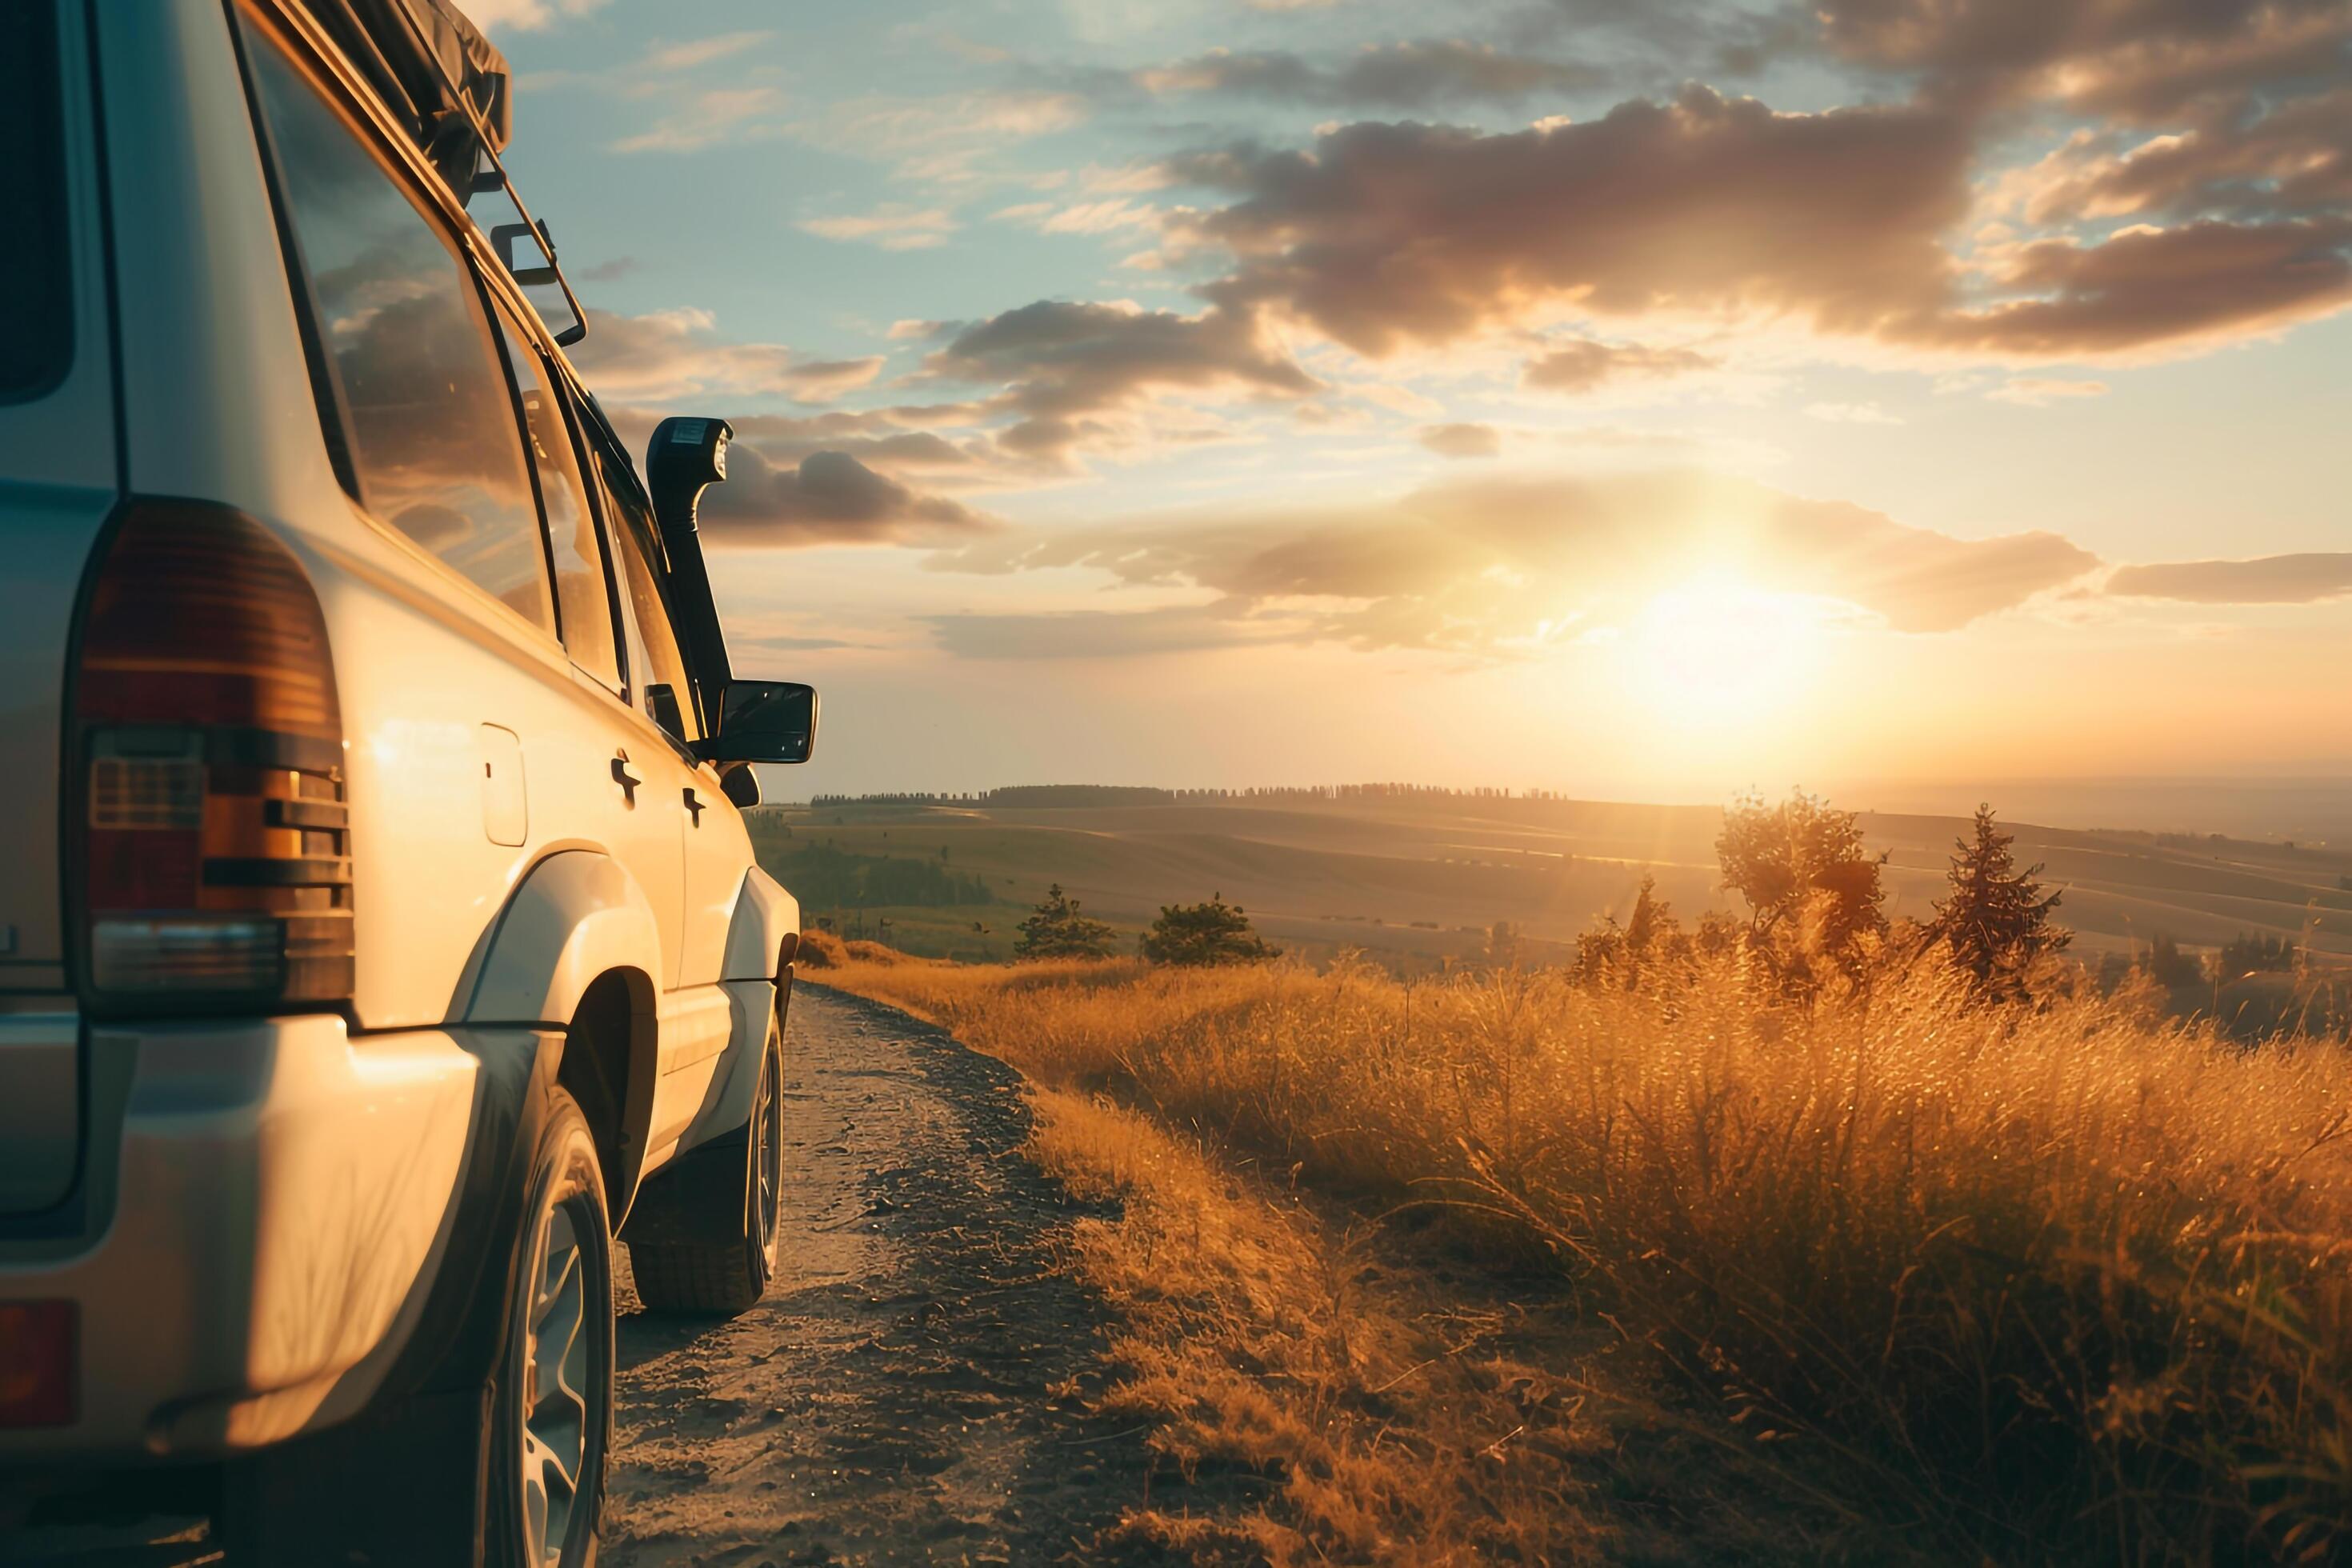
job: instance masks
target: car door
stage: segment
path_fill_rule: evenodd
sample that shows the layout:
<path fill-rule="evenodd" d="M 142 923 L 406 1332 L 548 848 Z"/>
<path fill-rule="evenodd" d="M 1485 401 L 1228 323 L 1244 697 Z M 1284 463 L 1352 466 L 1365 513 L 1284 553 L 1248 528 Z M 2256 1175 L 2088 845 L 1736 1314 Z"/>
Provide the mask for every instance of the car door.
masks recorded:
<path fill-rule="evenodd" d="M 624 588 L 624 608 L 633 666 L 642 673 L 636 697 L 643 710 L 672 741 L 662 777 L 680 805 L 680 847 L 685 883 L 681 963 L 677 983 L 681 987 L 714 986 L 720 978 L 727 932 L 744 872 L 751 863 L 749 842 L 739 815 L 721 795 L 715 771 L 695 760 L 689 747 L 702 733 L 697 689 L 672 617 L 665 558 L 652 515 L 632 482 L 614 482 L 607 486 L 608 516 Z"/>
<path fill-rule="evenodd" d="M 572 665 L 576 700 L 573 721 L 530 737 L 524 767 L 531 781 L 532 810 L 551 812 L 540 837 L 593 836 L 621 861 L 652 904 L 663 942 L 661 989 L 677 986 L 685 901 L 681 821 L 684 812 L 676 759 L 668 742 L 631 709 L 623 658 L 631 645 L 621 629 L 614 580 L 591 502 L 572 416 L 558 390 L 562 383 L 502 300 L 497 314 L 521 412 L 546 525 L 561 636 Z"/>

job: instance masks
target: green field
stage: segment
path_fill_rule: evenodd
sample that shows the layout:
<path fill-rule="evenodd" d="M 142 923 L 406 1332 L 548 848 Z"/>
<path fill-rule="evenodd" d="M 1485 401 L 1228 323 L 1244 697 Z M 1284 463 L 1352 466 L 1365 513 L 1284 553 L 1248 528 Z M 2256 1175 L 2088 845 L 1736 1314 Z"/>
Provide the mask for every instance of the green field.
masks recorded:
<path fill-rule="evenodd" d="M 809 916 L 920 954 L 977 960 L 1007 956 L 1018 921 L 1054 881 L 1122 931 L 1141 931 L 1163 904 L 1223 896 L 1244 905 L 1270 940 L 1313 958 L 1357 946 L 1402 969 L 1425 967 L 1478 950 L 1491 924 L 1507 920 L 1536 942 L 1565 943 L 1604 914 L 1624 914 L 1645 874 L 1685 917 L 1734 902 L 1716 886 L 1717 809 L 1490 797 L 1024 807 L 870 804 L 760 808 L 751 815 L 761 863 L 797 893 L 794 858 L 810 851 L 913 864 L 876 884 L 931 881 L 961 902 L 861 904 L 857 898 L 803 896 Z M 2352 852 L 2227 837 L 2053 828 L 2013 823 L 2021 863 L 2042 862 L 2085 958 L 2167 934 L 2186 947 L 2212 947 L 2243 931 L 2306 939 L 2315 952 L 2352 957 Z M 1871 846 L 1889 853 L 1887 912 L 1926 919 L 1942 890 L 1946 858 L 1964 819 L 1926 815 L 1864 814 Z"/>

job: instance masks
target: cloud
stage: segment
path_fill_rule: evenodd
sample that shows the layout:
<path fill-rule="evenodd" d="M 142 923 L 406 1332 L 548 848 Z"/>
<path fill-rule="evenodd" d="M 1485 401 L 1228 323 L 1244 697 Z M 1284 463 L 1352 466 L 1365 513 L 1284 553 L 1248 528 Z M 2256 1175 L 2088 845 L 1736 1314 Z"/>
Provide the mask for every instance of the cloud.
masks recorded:
<path fill-rule="evenodd" d="M 772 87 L 708 88 L 684 94 L 684 107 L 658 121 L 650 129 L 614 142 L 610 150 L 618 153 L 650 152 L 691 152 L 722 142 L 777 133 L 773 119 L 784 109 L 783 96 Z"/>
<path fill-rule="evenodd" d="M 1446 104 L 1482 102 L 1514 103 L 1538 94 L 1559 95 L 1602 86 L 1609 74 L 1591 64 L 1543 59 L 1456 39 L 1431 39 L 1364 47 L 1335 66 L 1320 65 L 1289 51 L 1233 51 L 1220 48 L 1169 66 L 1137 71 L 1129 80 L 1156 98 L 1211 94 L 1295 106 L 1348 106 L 1409 111 Z"/>
<path fill-rule="evenodd" d="M 546 26 L 560 19 L 582 16 L 600 8 L 606 0 L 467 0 L 464 12 L 474 22 L 486 30 L 502 27 L 527 31 Z"/>
<path fill-rule="evenodd" d="M 752 442 L 765 457 L 777 463 L 796 463 L 818 452 L 840 452 L 892 475 L 924 475 L 930 482 L 970 481 L 989 477 L 983 472 L 989 449 L 983 441 L 952 441 L 933 430 L 903 428 L 899 422 L 937 416 L 938 411 L 916 406 L 854 413 L 837 412 L 815 416 L 751 415 L 730 420 L 739 439 Z"/>
<path fill-rule="evenodd" d="M 841 451 L 817 451 L 789 466 L 772 463 L 751 442 L 739 441 L 730 447 L 730 478 L 706 493 L 699 511 L 704 529 L 714 544 L 785 547 L 834 543 L 929 543 L 995 527 L 993 519 L 951 500 L 921 494 Z"/>
<path fill-rule="evenodd" d="M 2340 44 L 2352 34 L 2352 9 L 2338 0 L 1823 0 L 1817 11 L 1823 38 L 1832 51 L 1857 63 L 1922 74 L 1941 92 L 2007 100 L 2047 93 L 2093 110 L 2147 116 L 2161 114 L 2200 94 L 2231 90 L 2340 67 Z"/>
<path fill-rule="evenodd" d="M 653 45 L 641 63 L 641 68 L 671 72 L 689 70 L 720 60 L 733 58 L 775 38 L 776 35 L 772 30 L 741 30 L 675 43 Z"/>
<path fill-rule="evenodd" d="M 1122 305 L 1045 300 L 961 327 L 924 361 L 927 379 L 1003 386 L 993 405 L 1015 419 L 997 438 L 1010 451 L 1033 456 L 1057 456 L 1115 433 L 1109 416 L 1145 396 L 1174 390 L 1276 398 L 1306 396 L 1321 386 L 1262 331 L 1253 315 L 1213 308 L 1193 317 Z"/>
<path fill-rule="evenodd" d="M 573 362 L 603 398 L 663 402 L 705 395 L 784 395 L 804 402 L 822 402 L 872 383 L 884 363 L 879 356 L 829 361 L 801 361 L 783 344 L 729 342 L 717 336 L 715 317 L 709 311 L 688 308 L 632 316 L 592 309 L 587 311 L 589 335 L 570 353 Z"/>
<path fill-rule="evenodd" d="M 1500 433 L 1492 426 L 1475 423 L 1453 423 L 1426 427 L 1419 433 L 1418 438 L 1423 446 L 1438 455 L 1453 458 L 1472 458 L 1492 457 L 1499 453 L 1501 447 Z"/>
<path fill-rule="evenodd" d="M 1411 342 L 1436 345 L 1570 302 L 1599 315 L 1675 309 L 1794 313 L 1828 331 L 1865 331 L 1893 316 L 1934 311 L 1948 297 L 1954 266 L 1938 239 L 1968 213 L 1972 139 L 1964 121 L 1931 109 L 1891 106 L 1786 114 L 1693 85 L 1669 103 L 1632 100 L 1597 121 L 1499 134 L 1418 124 L 1353 123 L 1322 135 L 1309 153 L 1240 148 L 1178 160 L 1180 174 L 1239 198 L 1192 221 L 1194 238 L 1232 247 L 1240 266 L 1212 297 L 1276 306 L 1360 353 L 1381 356 Z"/>
<path fill-rule="evenodd" d="M 1528 363 L 1522 379 L 1527 387 L 1578 393 L 1592 390 L 1611 381 L 1633 377 L 1663 378 L 1714 368 L 1721 363 L 1717 358 L 1686 348 L 1655 348 L 1634 344 L 1612 344 L 1591 340 L 1571 340 L 1553 347 Z"/>
<path fill-rule="evenodd" d="M 2044 407 L 2060 401 L 2104 396 L 2110 390 L 2106 383 L 2094 380 L 2075 380 L 2042 377 L 2012 377 L 1985 395 L 1990 398 L 2032 407 Z"/>
<path fill-rule="evenodd" d="M 1826 422 L 1881 426 L 1896 426 L 1905 423 L 1901 417 L 1888 413 L 1875 402 L 1860 403 L 1817 402 L 1807 405 L 1803 411 L 1808 417 Z"/>
<path fill-rule="evenodd" d="M 2171 228 L 2133 226 L 2099 244 L 2084 245 L 2064 237 L 2037 240 L 2021 247 L 1997 277 L 2000 287 L 2030 297 L 1908 321 L 1889 334 L 1915 342 L 2041 358 L 2072 358 L 2205 342 L 2277 328 L 2332 312 L 2352 302 L 2352 217 L 2252 224 L 2204 220 Z"/>
<path fill-rule="evenodd" d="M 1284 632 L 1254 626 L 1229 609 L 1218 606 L 1175 606 L 1144 611 L 1082 611 L 1000 614 L 971 613 L 932 615 L 919 617 L 931 626 L 940 650 L 954 658 L 992 659 L 1050 659 L 1132 657 L 1265 645 L 1287 640 Z"/>
<path fill-rule="evenodd" d="M 2273 605 L 2307 604 L 2352 595 L 2352 553 L 2314 552 L 2236 561 L 2222 560 L 2123 566 L 2111 574 L 2105 586 L 2109 595 L 2217 605 Z"/>
<path fill-rule="evenodd" d="M 1089 108 L 1081 95 L 1059 90 L 1026 89 L 920 97 L 869 94 L 831 104 L 787 127 L 792 134 L 815 147 L 845 156 L 892 163 L 894 176 L 944 188 L 993 183 L 1005 177 L 982 168 L 983 161 L 1007 145 L 1070 129 L 1085 121 Z"/>
<path fill-rule="evenodd" d="M 896 203 L 880 205 L 865 214 L 802 220 L 795 226 L 809 234 L 838 241 L 872 243 L 886 250 L 908 250 L 938 247 L 961 226 L 946 210 L 938 207 L 919 208 Z"/>
<path fill-rule="evenodd" d="M 1043 535 L 1005 534 L 934 557 L 938 570 L 988 573 L 1092 567 L 1128 585 L 1193 589 L 1212 595 L 1219 618 L 1299 642 L 1333 641 L 1363 649 L 1422 648 L 1496 658 L 1539 645 L 1564 627 L 1621 625 L 1657 593 L 1696 578 L 1730 577 L 1759 588 L 1853 604 L 1904 633 L 1948 632 L 2078 579 L 2099 565 L 2096 557 L 2053 533 L 2029 532 L 1970 541 L 1909 526 L 1850 503 L 1805 500 L 1741 479 L 1675 471 L 1589 479 L 1521 475 L 1442 483 L 1391 501 L 1343 508 L 1173 519 Z M 1116 634 L 1108 624 L 1089 623 L 1089 647 L 1103 647 Z"/>
<path fill-rule="evenodd" d="M 2025 218 L 2038 224 L 2078 216 L 2222 216 L 2249 219 L 2326 216 L 2352 205 L 2352 89 L 2338 88 L 2263 105 L 2235 98 L 2198 105 L 2164 133 L 2131 141 L 2119 132 L 2081 132 L 2030 169 L 2011 176 L 2008 185 Z"/>
<path fill-rule="evenodd" d="M 1369 356 L 1442 344 L 1565 312 L 1601 317 L 1664 312 L 1794 319 L 1818 331 L 1937 353 L 2018 361 L 2178 353 L 2326 315 L 2352 302 L 2352 217 L 2200 218 L 2086 238 L 2072 233 L 1990 238 L 1967 266 L 1948 246 L 1974 205 L 1969 180 L 1980 127 L 1977 114 L 1932 102 L 1789 114 L 1692 85 L 1669 103 L 1622 103 L 1601 120 L 1497 134 L 1433 125 L 1360 123 L 1330 130 L 1304 153 L 1242 147 L 1180 158 L 1170 166 L 1184 179 L 1233 194 L 1229 205 L 1170 221 L 1179 242 L 1228 247 L 1236 267 L 1202 292 L 1228 309 L 1272 309 Z M 1531 374 L 1569 386 L 1615 367 L 1608 350 L 1569 346 Z"/>

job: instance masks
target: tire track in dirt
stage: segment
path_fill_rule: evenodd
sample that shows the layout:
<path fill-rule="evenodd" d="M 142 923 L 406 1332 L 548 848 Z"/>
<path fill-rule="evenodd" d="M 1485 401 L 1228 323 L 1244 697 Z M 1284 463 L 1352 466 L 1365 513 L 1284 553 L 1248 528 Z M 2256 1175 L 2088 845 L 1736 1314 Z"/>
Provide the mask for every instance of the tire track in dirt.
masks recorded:
<path fill-rule="evenodd" d="M 762 1304 L 735 1321 L 717 1324 L 646 1316 L 624 1280 L 619 1338 L 621 1374 L 603 1561 L 606 1568 L 706 1568 L 912 1562 L 1038 1563 L 1084 1557 L 1097 1532 L 1146 1496 L 1150 1461 L 1138 1433 L 1084 1411 L 1073 1391 L 1096 1386 L 1105 1328 L 1101 1305 L 1066 1275 L 1067 1226 L 1081 1212 L 1017 1152 L 1030 1125 L 1017 1073 L 900 1013 L 805 984 L 793 998 L 785 1039 L 783 1232 L 779 1276 Z"/>

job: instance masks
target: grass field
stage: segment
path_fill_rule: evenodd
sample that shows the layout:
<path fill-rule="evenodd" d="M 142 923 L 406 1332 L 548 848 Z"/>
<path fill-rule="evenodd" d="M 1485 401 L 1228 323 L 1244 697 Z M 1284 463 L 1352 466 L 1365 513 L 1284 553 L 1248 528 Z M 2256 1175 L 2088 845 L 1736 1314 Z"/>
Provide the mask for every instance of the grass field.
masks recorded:
<path fill-rule="evenodd" d="M 1631 985 L 1577 986 L 1559 972 L 1465 973 L 1412 984 L 1364 964 L 1168 972 L 1133 963 L 950 967 L 866 950 L 814 976 L 910 1008 L 1020 1067 L 1042 1087 L 1041 1159 L 1129 1196 L 1130 1220 L 1085 1241 L 1085 1268 L 1133 1312 L 1110 1405 L 1148 1420 L 1172 1459 L 1244 1464 L 1270 1478 L 1265 1509 L 1226 1530 L 1237 1561 L 1904 1560 L 2015 1563 L 2342 1561 L 2352 1536 L 2352 1059 L 2339 1044 L 2290 1041 L 2251 1051 L 2150 1016 L 2144 997 L 2051 996 L 2035 1007 L 1982 1007 L 1939 966 L 1880 973 L 1865 997 L 1800 1008 L 1764 992 L 1737 957 L 1664 966 Z M 1404 1265 L 1330 1240 L 1339 1221 L 1268 1230 L 1288 1194 L 1311 1194 L 1406 1251 Z M 1642 1481 L 1640 1434 L 1667 1423 L 1685 1435 L 1669 1479 Z M 1136 1526 L 1176 1540 L 1204 1526 L 1144 1509 Z M 1593 1332 L 1546 1340 L 1529 1325 L 1574 1321 Z M 1765 1472 L 1778 1502 L 1737 1499 Z"/>
<path fill-rule="evenodd" d="M 1051 882 L 1059 882 L 1116 927 L 1140 931 L 1161 905 L 1221 894 L 1244 905 L 1269 939 L 1313 959 L 1360 947 L 1399 970 L 1429 969 L 1479 950 L 1487 926 L 1507 920 L 1533 940 L 1564 944 L 1604 914 L 1624 914 L 1645 875 L 1684 916 L 1729 901 L 1716 885 L 1717 809 L 1496 798 L 1483 800 L 1182 805 L 1029 809 L 954 806 L 776 807 L 752 813 L 754 846 L 789 888 L 791 856 L 814 842 L 864 855 L 916 858 L 982 879 L 994 902 L 947 908 L 812 906 L 810 913 L 913 952 L 984 962 L 1009 956 L 1014 927 Z M 2189 948 L 2213 947 L 2243 931 L 2292 936 L 2321 954 L 2352 958 L 2352 851 L 2246 839 L 2012 826 L 2021 863 L 2043 862 L 2084 957 L 2168 935 Z M 1871 847 L 1887 852 L 1888 913 L 1926 917 L 1941 890 L 1950 843 L 1967 824 L 1955 816 L 1863 814 Z"/>

